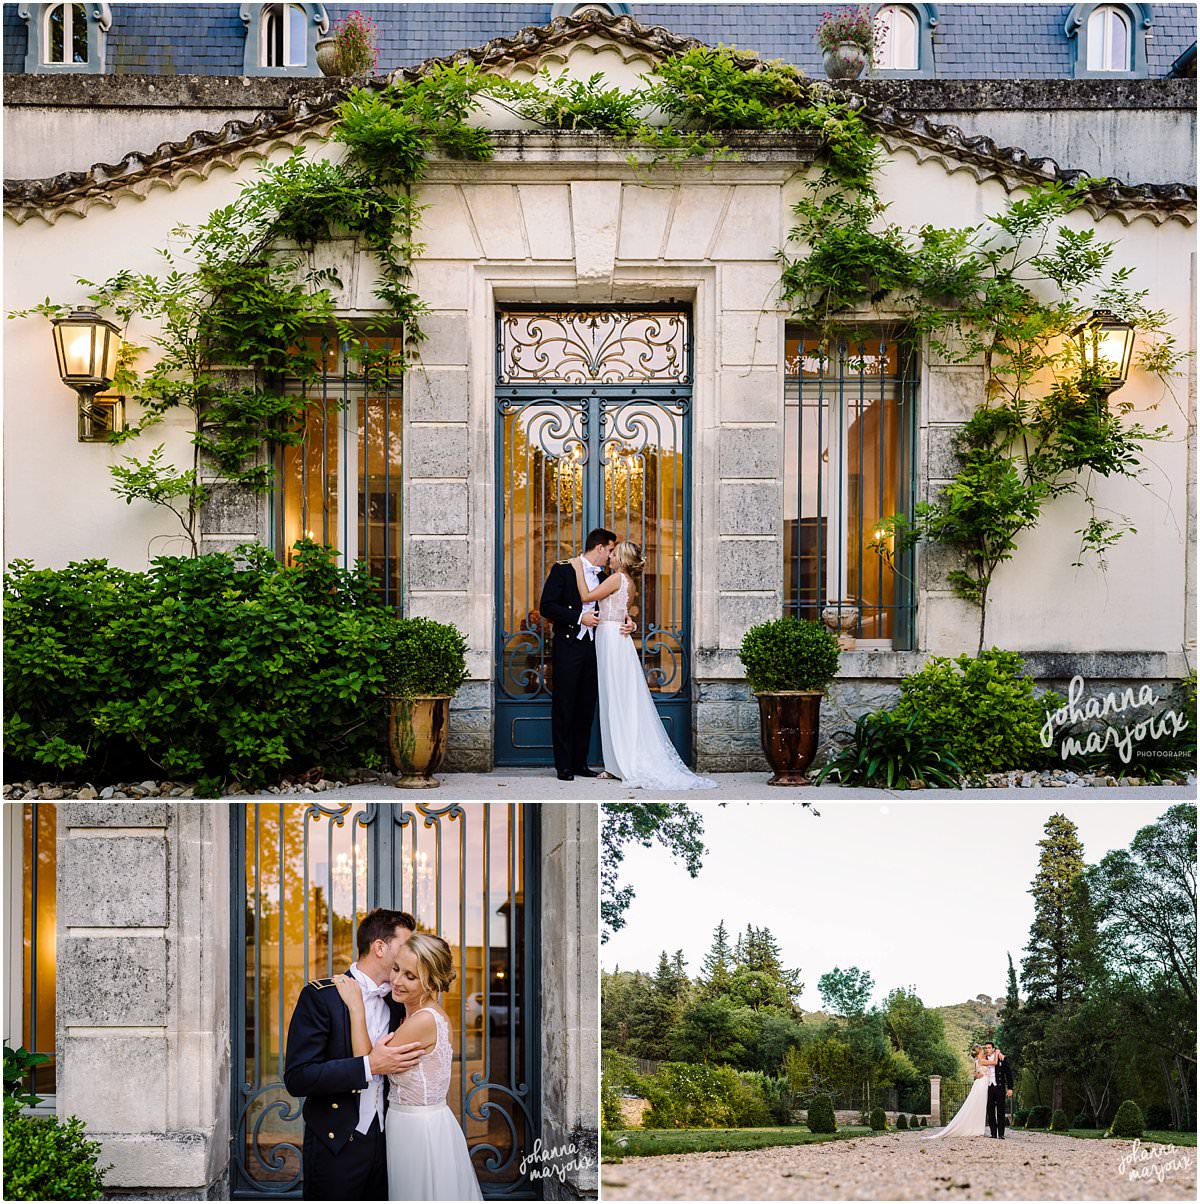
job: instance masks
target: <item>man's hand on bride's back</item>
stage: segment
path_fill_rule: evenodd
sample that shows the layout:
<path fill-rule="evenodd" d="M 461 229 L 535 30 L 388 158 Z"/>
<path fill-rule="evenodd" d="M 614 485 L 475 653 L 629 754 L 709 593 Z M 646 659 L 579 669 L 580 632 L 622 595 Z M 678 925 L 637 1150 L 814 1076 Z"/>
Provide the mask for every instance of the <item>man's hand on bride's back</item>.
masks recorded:
<path fill-rule="evenodd" d="M 421 1043 L 411 1043 L 399 1045 L 388 1045 L 389 1035 L 383 1036 L 373 1047 L 368 1059 L 372 1074 L 399 1074 L 413 1068 L 425 1054 Z"/>

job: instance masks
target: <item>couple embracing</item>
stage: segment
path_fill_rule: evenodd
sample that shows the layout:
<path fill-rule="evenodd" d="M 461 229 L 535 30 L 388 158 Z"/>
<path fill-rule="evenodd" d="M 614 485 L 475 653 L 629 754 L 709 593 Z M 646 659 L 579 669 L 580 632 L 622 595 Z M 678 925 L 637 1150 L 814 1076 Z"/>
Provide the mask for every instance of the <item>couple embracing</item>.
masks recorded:
<path fill-rule="evenodd" d="M 406 912 L 377 908 L 363 918 L 356 932 L 357 959 L 344 974 L 308 982 L 299 995 L 288 1031 L 284 1083 L 289 1093 L 304 1100 L 303 1195 L 306 1200 L 481 1200 L 481 1193 L 460 1125 L 446 1102 L 453 1057 L 451 1021 L 436 1000 L 456 979 L 449 945 L 439 937 L 417 931 L 416 919 Z"/>
<path fill-rule="evenodd" d="M 1007 1115 L 1007 1101 L 1013 1094 L 1014 1074 L 1010 1060 L 990 1041 L 982 1045 L 973 1045 L 971 1052 L 974 1065 L 974 1082 L 963 1104 L 948 1125 L 934 1133 L 927 1135 L 926 1140 L 952 1136 L 981 1136 L 986 1128 L 990 1137 L 1004 1140 Z"/>
<path fill-rule="evenodd" d="M 693 774 L 683 763 L 670 740 L 657 713 L 632 636 L 637 626 L 629 616 L 644 562 L 639 546 L 599 527 L 588 534 L 582 555 L 555 563 L 545 581 L 539 605 L 540 613 L 553 624 L 553 666 L 552 737 L 557 778 L 566 782 L 580 776 L 619 779 L 625 786 L 659 790 L 715 789 L 716 782 Z M 605 771 L 597 775 L 588 765 L 588 748 L 598 703 Z"/>

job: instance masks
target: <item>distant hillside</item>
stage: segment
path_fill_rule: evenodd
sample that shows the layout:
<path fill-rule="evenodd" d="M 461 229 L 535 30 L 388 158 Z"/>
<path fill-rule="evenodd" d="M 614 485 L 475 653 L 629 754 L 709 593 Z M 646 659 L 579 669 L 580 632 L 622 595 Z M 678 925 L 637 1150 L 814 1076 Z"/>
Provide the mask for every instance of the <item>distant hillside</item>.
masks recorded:
<path fill-rule="evenodd" d="M 981 1029 L 995 1029 L 999 1021 L 998 1010 L 1003 1001 L 1002 997 L 993 1000 L 986 994 L 962 1003 L 937 1007 L 930 1009 L 942 1016 L 947 1042 L 960 1057 L 964 1070 L 969 1068 L 966 1051 L 973 1036 Z"/>

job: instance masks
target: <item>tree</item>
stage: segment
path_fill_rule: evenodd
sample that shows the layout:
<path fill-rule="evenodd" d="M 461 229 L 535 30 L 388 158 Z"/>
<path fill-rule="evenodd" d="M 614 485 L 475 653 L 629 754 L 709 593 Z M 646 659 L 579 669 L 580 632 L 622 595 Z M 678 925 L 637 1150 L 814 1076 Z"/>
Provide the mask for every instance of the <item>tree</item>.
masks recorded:
<path fill-rule="evenodd" d="M 767 927 L 759 928 L 748 925 L 745 933 L 739 939 L 735 949 L 736 966 L 731 975 L 728 989 L 730 996 L 739 1002 L 756 1010 L 772 1008 L 787 1012 L 793 1011 L 795 1000 L 804 989 L 798 971 L 785 968 L 778 942 Z"/>
<path fill-rule="evenodd" d="M 685 1004 L 690 985 L 685 972 L 681 973 L 677 955 L 673 959 L 663 950 L 654 975 L 647 980 L 644 989 L 636 993 L 630 1000 L 630 1012 L 628 1024 L 629 1050 L 632 1056 L 653 1060 L 665 1060 L 671 1057 L 671 1035 Z"/>
<path fill-rule="evenodd" d="M 729 944 L 727 931 L 722 918 L 714 932 L 712 944 L 703 962 L 700 985 L 703 994 L 709 998 L 720 997 L 728 992 L 733 964 L 733 951 Z"/>
<path fill-rule="evenodd" d="M 874 987 L 874 981 L 869 973 L 852 966 L 843 971 L 836 966 L 818 980 L 818 990 L 825 1008 L 838 1016 L 847 1017 L 859 1016 L 865 1011 Z"/>
<path fill-rule="evenodd" d="M 896 1049 L 904 1051 L 923 1075 L 937 1074 L 949 1078 L 960 1071 L 959 1057 L 946 1041 L 944 1023 L 940 1015 L 926 1007 L 913 988 L 898 988 L 890 992 L 885 1001 L 883 1011 L 887 1033 Z"/>
<path fill-rule="evenodd" d="M 752 1015 L 747 1008 L 738 1008 L 729 998 L 698 1001 L 685 1009 L 672 1033 L 670 1058 L 675 1061 L 726 1064 L 747 1068 L 749 1057 L 748 1045 L 753 1035 Z"/>
<path fill-rule="evenodd" d="M 1062 1010 L 1066 1003 L 1079 1000 L 1083 993 L 1082 973 L 1076 957 L 1079 945 L 1078 910 L 1071 905 L 1075 897 L 1074 882 L 1084 870 L 1083 849 L 1074 824 L 1063 814 L 1055 813 L 1045 823 L 1038 869 L 1029 892 L 1034 896 L 1035 914 L 1022 966 L 1022 981 L 1032 1018 L 1040 1028 L 1036 1036 L 1044 1040 L 1046 1018 Z M 1054 1071 L 1052 1106 L 1055 1110 L 1062 1107 L 1063 1071 L 1057 1067 Z M 1043 1048 L 1047 1062 L 1055 1062 L 1053 1051 Z"/>
<path fill-rule="evenodd" d="M 657 841 L 673 856 L 681 860 L 692 878 L 698 876 L 706 850 L 703 841 L 703 821 L 701 815 L 683 803 L 605 803 L 601 853 L 601 901 L 602 941 L 606 941 L 611 933 L 624 927 L 625 914 L 634 897 L 633 886 L 619 886 L 619 875 L 627 846 L 633 843 L 649 848 Z"/>

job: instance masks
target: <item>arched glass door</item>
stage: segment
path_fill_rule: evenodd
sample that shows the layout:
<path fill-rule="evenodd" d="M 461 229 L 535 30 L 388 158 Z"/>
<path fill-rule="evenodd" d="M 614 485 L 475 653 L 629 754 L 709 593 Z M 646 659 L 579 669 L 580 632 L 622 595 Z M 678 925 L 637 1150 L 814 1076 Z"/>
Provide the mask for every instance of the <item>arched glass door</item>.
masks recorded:
<path fill-rule="evenodd" d="M 236 1198 L 299 1197 L 302 1183 L 300 1102 L 286 1092 L 282 1081 L 287 1030 L 295 1000 L 307 980 L 343 971 L 355 959 L 354 934 L 359 918 L 375 905 L 412 911 L 422 930 L 439 933 L 452 946 L 458 978 L 442 1002 L 454 1025 L 455 1060 L 449 1102 L 462 1124 L 486 1198 L 532 1198 L 539 1193 L 520 1167 L 540 1128 L 538 1074 L 540 1039 L 537 980 L 537 810 L 522 804 L 262 804 L 231 807 L 233 866 L 233 1152 L 231 1189 Z"/>

